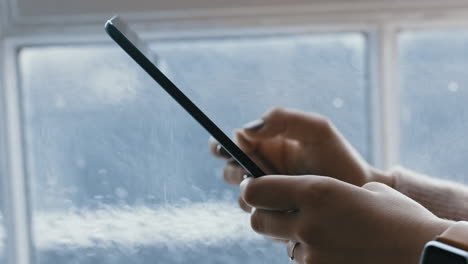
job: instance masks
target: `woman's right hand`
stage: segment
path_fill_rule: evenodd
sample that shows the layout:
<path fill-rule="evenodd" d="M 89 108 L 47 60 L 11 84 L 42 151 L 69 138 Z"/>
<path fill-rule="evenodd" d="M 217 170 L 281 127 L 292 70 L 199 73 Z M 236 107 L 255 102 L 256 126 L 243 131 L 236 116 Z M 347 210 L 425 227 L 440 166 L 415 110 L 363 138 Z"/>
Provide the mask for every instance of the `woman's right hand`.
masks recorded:
<path fill-rule="evenodd" d="M 294 177 L 279 175 L 256 178 L 248 178 L 241 183 L 241 198 L 256 209 L 251 215 L 251 226 L 255 232 L 276 240 L 288 241 L 287 253 L 298 264 L 322 264 L 326 263 L 343 264 L 366 264 L 370 263 L 389 264 L 404 264 L 417 263 L 424 244 L 443 232 L 454 223 L 437 217 L 421 205 L 399 192 L 384 184 L 373 182 L 359 187 L 327 177 L 308 175 Z"/>
<path fill-rule="evenodd" d="M 328 176 L 355 185 L 360 186 L 373 181 L 380 182 L 392 186 L 392 178 L 376 170 L 368 164 L 336 129 L 331 122 L 321 115 L 280 108 L 273 108 L 259 119 L 249 123 L 242 128 L 234 132 L 238 146 L 248 155 L 268 174 L 297 175 L 317 175 Z M 238 184 L 242 181 L 246 171 L 234 161 L 218 144 L 215 140 L 210 139 L 210 150 L 215 156 L 227 159 L 227 163 L 224 169 L 224 179 L 230 184 Z M 241 207 L 247 211 L 251 210 L 243 201 L 239 200 Z"/>

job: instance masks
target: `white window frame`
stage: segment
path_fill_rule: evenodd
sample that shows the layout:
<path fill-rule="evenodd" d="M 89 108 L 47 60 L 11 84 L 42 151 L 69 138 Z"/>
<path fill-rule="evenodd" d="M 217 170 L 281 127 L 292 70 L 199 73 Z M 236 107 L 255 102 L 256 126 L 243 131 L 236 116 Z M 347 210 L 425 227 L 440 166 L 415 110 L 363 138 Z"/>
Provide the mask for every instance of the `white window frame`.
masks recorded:
<path fill-rule="evenodd" d="M 373 69 L 371 106 L 373 158 L 376 166 L 386 169 L 399 162 L 400 129 L 399 110 L 399 84 L 397 68 L 398 59 L 397 35 L 400 30 L 418 30 L 440 28 L 468 28 L 468 2 L 461 0 L 432 1 L 409 0 L 390 6 L 386 2 L 349 0 L 346 5 L 312 5 L 290 8 L 283 6 L 257 8 L 217 9 L 215 13 L 211 10 L 185 10 L 174 12 L 153 12 L 141 14 L 127 13 L 122 15 L 149 39 L 161 39 L 195 37 L 199 38 L 238 35 L 253 35 L 277 33 L 335 32 L 352 31 L 369 32 L 370 42 L 376 48 L 369 51 L 369 64 Z M 78 15 L 71 17 L 21 17 L 15 7 L 14 0 L 0 0 L 0 130 L 0 157 L 5 157 L 0 175 L 4 184 L 3 193 L 4 208 L 7 222 L 7 256 L 9 263 L 26 264 L 33 263 L 31 222 L 27 181 L 26 162 L 23 150 L 23 125 L 21 121 L 21 104 L 19 97 L 17 62 L 16 54 L 20 47 L 35 45 L 64 45 L 86 43 L 111 42 L 102 32 L 103 18 L 111 15 Z"/>

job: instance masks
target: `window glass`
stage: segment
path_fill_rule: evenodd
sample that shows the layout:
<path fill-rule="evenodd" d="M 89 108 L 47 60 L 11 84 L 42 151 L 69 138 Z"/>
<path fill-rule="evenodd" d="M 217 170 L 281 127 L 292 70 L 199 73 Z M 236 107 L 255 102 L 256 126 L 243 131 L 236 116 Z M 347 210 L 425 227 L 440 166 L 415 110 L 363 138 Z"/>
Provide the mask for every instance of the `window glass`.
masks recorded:
<path fill-rule="evenodd" d="M 0 263 L 6 263 L 6 257 L 5 252 L 6 248 L 6 231 L 4 227 L 5 223 L 4 224 L 3 204 L 3 190 L 2 181 L 1 177 L 3 177 L 3 174 L 1 172 L 1 166 L 0 168 Z"/>
<path fill-rule="evenodd" d="M 5 196 L 3 192 L 3 183 L 5 175 L 4 164 L 6 161 L 4 154 L 2 152 L 5 148 L 4 149 L 3 138 L 3 132 L 4 130 L 1 122 L 2 120 L 0 116 L 0 263 L 6 263 L 6 253 L 5 255 L 6 247 L 6 231 L 5 227 L 4 204 L 4 200 Z"/>
<path fill-rule="evenodd" d="M 283 245 L 273 243 L 254 233 L 249 226 L 249 216 L 237 207 L 238 188 L 224 183 L 222 177 L 223 162 L 211 157 L 207 149 L 208 134 L 192 119 L 115 45 L 31 47 L 22 49 L 19 56 L 26 129 L 26 143 L 33 215 L 34 242 L 38 263 L 269 263 L 284 263 L 288 261 Z M 256 118 L 270 107 L 277 105 L 318 112 L 329 116 L 367 158 L 369 154 L 368 90 L 365 37 L 357 32 L 328 35 L 301 35 L 155 42 L 152 46 L 158 55 L 160 67 L 230 135 L 232 129 Z"/>
<path fill-rule="evenodd" d="M 468 30 L 449 30 L 445 31 L 402 32 L 399 40 L 400 50 L 401 92 L 401 161 L 404 165 L 431 175 L 468 183 L 468 165 L 467 161 L 468 149 L 468 140 L 466 136 L 468 129 Z"/>

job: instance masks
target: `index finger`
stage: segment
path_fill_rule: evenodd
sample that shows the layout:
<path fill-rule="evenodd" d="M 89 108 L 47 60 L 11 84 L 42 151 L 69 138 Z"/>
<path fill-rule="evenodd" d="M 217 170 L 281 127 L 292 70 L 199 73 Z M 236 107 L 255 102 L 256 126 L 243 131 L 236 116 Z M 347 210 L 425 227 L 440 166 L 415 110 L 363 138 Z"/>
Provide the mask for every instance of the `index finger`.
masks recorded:
<path fill-rule="evenodd" d="M 234 134 L 238 147 L 244 152 L 248 155 L 253 153 L 257 150 L 257 145 L 250 141 L 238 131 L 235 131 Z M 227 159 L 233 159 L 230 155 L 218 141 L 212 137 L 210 137 L 209 140 L 209 147 L 210 151 L 215 157 Z"/>
<path fill-rule="evenodd" d="M 323 140 L 324 136 L 332 134 L 329 132 L 334 130 L 333 125 L 323 116 L 313 113 L 307 113 L 295 110 L 276 107 L 265 114 L 262 118 L 263 122 L 261 127 L 252 129 L 248 127 L 244 127 L 244 131 L 246 135 L 252 138 L 270 138 L 278 135 L 304 143 L 313 141 L 318 139 Z"/>
<path fill-rule="evenodd" d="M 293 177 L 281 175 L 273 175 L 275 176 L 262 177 L 253 179 L 249 178 L 243 181 L 240 186 L 242 199 L 252 207 L 268 210 L 279 211 L 294 211 L 299 210 L 303 207 L 318 203 L 327 199 L 335 195 L 340 195 L 340 197 L 349 197 L 349 194 L 354 195 L 358 189 L 361 190 L 361 188 L 326 176 L 312 176 L 310 175 Z"/>
<path fill-rule="evenodd" d="M 212 137 L 210 137 L 209 140 L 209 149 L 212 155 L 219 158 L 229 159 L 233 159 L 232 158 L 226 150 Z"/>
<path fill-rule="evenodd" d="M 240 186 L 241 197 L 246 203 L 253 207 L 266 210 L 283 211 L 294 210 L 298 208 L 300 203 L 299 198 L 302 192 L 301 181 L 303 181 L 303 176 L 290 177 L 290 176 L 271 175 L 271 176 L 252 179 L 253 178 L 248 178 L 243 181 Z"/>

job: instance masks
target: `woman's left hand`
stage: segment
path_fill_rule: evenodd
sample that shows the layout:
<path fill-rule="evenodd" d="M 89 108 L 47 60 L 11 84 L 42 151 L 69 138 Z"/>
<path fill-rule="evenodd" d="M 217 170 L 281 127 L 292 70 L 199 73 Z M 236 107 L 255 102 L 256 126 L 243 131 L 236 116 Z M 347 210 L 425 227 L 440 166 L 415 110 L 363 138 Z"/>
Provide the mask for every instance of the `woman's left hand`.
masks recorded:
<path fill-rule="evenodd" d="M 404 195 L 383 184 L 372 182 L 359 187 L 329 177 L 315 176 L 300 176 L 296 177 L 280 176 L 269 176 L 255 179 L 249 178 L 241 182 L 241 196 L 246 203 L 255 208 L 251 215 L 251 227 L 258 233 L 281 240 L 288 240 L 288 254 L 293 254 L 294 262 L 316 264 L 329 263 L 338 264 L 367 263 L 394 264 L 417 263 L 424 244 L 448 228 L 452 222 L 438 218 L 422 206 Z"/>

